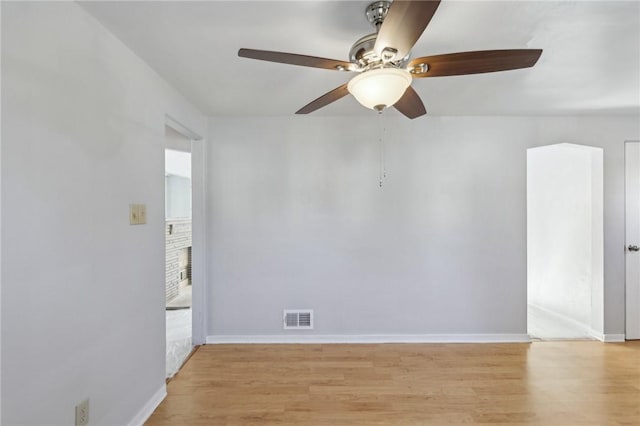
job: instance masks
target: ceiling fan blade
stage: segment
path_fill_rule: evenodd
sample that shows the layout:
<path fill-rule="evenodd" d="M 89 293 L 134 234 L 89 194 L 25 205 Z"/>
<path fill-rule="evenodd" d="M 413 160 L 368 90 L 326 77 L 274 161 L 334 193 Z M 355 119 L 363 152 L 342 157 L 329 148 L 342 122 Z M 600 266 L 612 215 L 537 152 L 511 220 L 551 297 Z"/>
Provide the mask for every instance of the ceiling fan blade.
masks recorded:
<path fill-rule="evenodd" d="M 402 59 L 406 56 L 415 44 L 429 23 L 440 3 L 440 0 L 434 1 L 422 1 L 394 0 L 389 8 L 388 12 L 379 30 L 374 48 L 375 53 L 385 61 Z"/>
<path fill-rule="evenodd" d="M 402 97 L 400 99 L 394 106 L 396 109 L 407 117 L 413 119 L 421 116 L 426 114 L 426 110 L 423 103 L 415 90 L 410 86 L 409 86 Z"/>
<path fill-rule="evenodd" d="M 533 67 L 542 53 L 542 49 L 517 49 L 515 50 L 495 50 L 464 52 L 429 56 L 413 59 L 409 64 L 408 68 L 415 78 L 477 74 Z"/>
<path fill-rule="evenodd" d="M 358 66 L 349 62 L 342 61 L 318 57 L 303 55 L 281 52 L 249 49 L 241 48 L 238 52 L 239 57 L 261 60 L 280 63 L 319 68 L 332 70 L 347 71 L 354 71 Z"/>
<path fill-rule="evenodd" d="M 331 103 L 340 99 L 348 94 L 347 83 L 345 83 L 337 88 L 325 94 L 311 102 L 296 112 L 296 114 L 307 114 L 319 109 Z"/>

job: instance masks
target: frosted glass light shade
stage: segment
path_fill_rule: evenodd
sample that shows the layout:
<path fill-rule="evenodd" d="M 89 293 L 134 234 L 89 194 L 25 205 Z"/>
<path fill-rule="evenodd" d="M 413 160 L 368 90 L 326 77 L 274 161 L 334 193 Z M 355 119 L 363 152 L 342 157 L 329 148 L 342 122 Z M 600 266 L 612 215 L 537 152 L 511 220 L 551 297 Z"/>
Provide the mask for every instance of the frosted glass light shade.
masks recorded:
<path fill-rule="evenodd" d="M 368 108 L 378 110 L 384 107 L 389 107 L 395 104 L 402 96 L 411 83 L 412 77 L 410 73 L 404 69 L 390 68 L 381 68 L 363 72 L 350 80 L 347 87 L 349 92 L 354 96 L 359 103 Z"/>

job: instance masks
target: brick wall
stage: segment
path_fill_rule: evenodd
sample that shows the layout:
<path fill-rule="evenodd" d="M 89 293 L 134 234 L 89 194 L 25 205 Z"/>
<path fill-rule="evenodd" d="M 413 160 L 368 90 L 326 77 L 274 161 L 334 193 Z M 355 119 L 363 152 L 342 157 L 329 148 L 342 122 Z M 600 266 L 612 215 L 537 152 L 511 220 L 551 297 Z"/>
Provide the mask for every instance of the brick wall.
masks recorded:
<path fill-rule="evenodd" d="M 170 301 L 178 295 L 180 284 L 185 282 L 184 278 L 190 280 L 191 274 L 191 269 L 190 264 L 187 268 L 188 272 L 187 277 L 183 277 L 181 282 L 180 270 L 181 253 L 186 249 L 190 248 L 192 244 L 192 226 L 191 219 L 182 220 L 178 219 L 176 220 L 167 220 L 165 226 L 166 248 L 166 302 Z M 183 264 L 184 262 L 184 253 L 183 255 Z"/>

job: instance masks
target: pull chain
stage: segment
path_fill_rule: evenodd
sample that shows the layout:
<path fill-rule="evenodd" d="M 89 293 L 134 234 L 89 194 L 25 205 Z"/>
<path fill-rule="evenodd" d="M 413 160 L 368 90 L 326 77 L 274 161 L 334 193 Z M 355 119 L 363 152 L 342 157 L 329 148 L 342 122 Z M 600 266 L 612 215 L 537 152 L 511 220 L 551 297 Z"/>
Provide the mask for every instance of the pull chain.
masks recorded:
<path fill-rule="evenodd" d="M 382 119 L 383 123 L 383 127 L 382 134 L 383 134 L 382 141 L 382 161 L 383 173 L 383 177 L 385 180 L 387 176 L 386 173 L 386 116 Z"/>
<path fill-rule="evenodd" d="M 379 111 L 379 140 L 380 152 L 379 175 L 379 187 L 382 188 L 383 184 L 383 179 L 386 179 L 386 171 L 385 148 L 385 142 L 384 135 L 385 137 L 386 127 L 384 122 L 384 118 L 382 115 L 382 111 Z"/>

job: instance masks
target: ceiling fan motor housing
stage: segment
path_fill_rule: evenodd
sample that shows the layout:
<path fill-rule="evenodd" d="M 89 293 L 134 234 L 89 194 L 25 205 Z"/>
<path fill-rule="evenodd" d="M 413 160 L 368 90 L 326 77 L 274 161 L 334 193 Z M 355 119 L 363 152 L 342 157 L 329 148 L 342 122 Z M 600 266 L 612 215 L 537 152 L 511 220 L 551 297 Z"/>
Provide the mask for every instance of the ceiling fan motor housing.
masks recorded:
<path fill-rule="evenodd" d="M 356 41 L 350 50 L 349 57 L 351 63 L 358 64 L 361 69 L 365 70 L 375 68 L 384 64 L 400 68 L 404 68 L 410 58 L 411 54 L 409 53 L 403 58 L 399 60 L 388 62 L 383 61 L 375 52 L 374 48 L 377 37 L 377 33 L 373 33 L 365 36 Z"/>
<path fill-rule="evenodd" d="M 382 25 L 391 5 L 391 1 L 381 0 L 383 1 L 376 1 L 368 5 L 365 11 L 366 19 L 376 28 L 376 33 L 366 35 L 355 42 L 350 51 L 349 58 L 351 62 L 359 65 L 361 69 L 365 70 L 375 68 L 383 65 L 404 68 L 410 57 L 410 52 L 403 58 L 393 61 L 384 60 L 375 53 L 374 48 L 377 37 L 377 32 Z"/>

